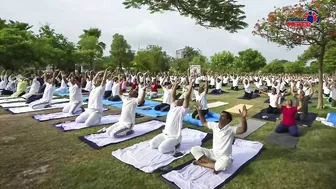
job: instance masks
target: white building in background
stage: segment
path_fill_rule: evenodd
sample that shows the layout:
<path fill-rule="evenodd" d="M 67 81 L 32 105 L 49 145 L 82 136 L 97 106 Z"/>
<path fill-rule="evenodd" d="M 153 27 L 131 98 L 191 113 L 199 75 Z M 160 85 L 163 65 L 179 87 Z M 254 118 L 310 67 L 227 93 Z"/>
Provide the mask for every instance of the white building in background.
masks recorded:
<path fill-rule="evenodd" d="M 176 54 L 175 58 L 180 59 L 180 58 L 184 58 L 185 54 L 185 48 L 177 50 L 176 49 Z"/>

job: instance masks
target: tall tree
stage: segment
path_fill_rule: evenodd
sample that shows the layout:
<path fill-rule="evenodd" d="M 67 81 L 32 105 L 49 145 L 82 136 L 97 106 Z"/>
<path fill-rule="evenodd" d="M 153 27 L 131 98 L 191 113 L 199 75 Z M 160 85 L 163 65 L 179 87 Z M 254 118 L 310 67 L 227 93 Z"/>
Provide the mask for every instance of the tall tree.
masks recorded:
<path fill-rule="evenodd" d="M 148 10 L 152 13 L 160 12 L 165 11 L 175 11 L 179 12 L 183 16 L 191 17 L 196 20 L 196 23 L 207 28 L 222 28 L 230 32 L 237 32 L 237 30 L 244 29 L 248 25 L 243 21 L 246 17 L 243 11 L 244 5 L 237 4 L 237 1 L 233 0 L 215 0 L 217 1 L 209 0 L 164 0 L 166 1 L 158 0 L 125 0 L 123 3 L 127 9 L 130 8 L 140 8 L 146 6 Z"/>
<path fill-rule="evenodd" d="M 250 49 L 249 49 L 242 51 L 238 52 L 238 55 L 235 60 L 234 67 L 238 69 L 241 72 L 252 72 L 257 71 L 266 66 L 266 60 L 260 52 L 256 50 Z"/>
<path fill-rule="evenodd" d="M 336 0 L 316 0 L 312 1 L 308 0 L 301 0 L 300 4 L 278 8 L 269 14 L 267 19 L 262 19 L 257 22 L 253 34 L 258 35 L 270 41 L 286 46 L 290 49 L 300 45 L 316 45 L 319 49 L 318 57 L 319 69 L 318 73 L 320 82 L 319 81 L 318 94 L 318 101 L 317 108 L 322 109 L 324 104 L 323 103 L 322 89 L 323 79 L 323 64 L 327 44 L 336 39 L 335 30 L 336 32 L 336 21 L 335 17 L 336 13 Z M 307 17 L 307 22 L 300 22 L 300 24 L 296 24 L 295 22 L 287 22 L 289 18 L 302 18 Z"/>
<path fill-rule="evenodd" d="M 134 53 L 131 49 L 131 47 L 127 42 L 123 35 L 117 33 L 113 35 L 113 40 L 111 46 L 110 54 L 113 60 L 117 65 L 118 66 L 120 71 L 124 70 L 121 68 L 125 67 L 129 67 L 134 57 Z"/>
<path fill-rule="evenodd" d="M 167 71 L 169 68 L 169 58 L 165 51 L 162 50 L 162 47 L 158 46 L 151 46 L 151 47 L 144 50 L 138 51 L 134 59 L 134 66 L 141 70 L 155 72 L 163 71 Z"/>
<path fill-rule="evenodd" d="M 285 63 L 289 62 L 286 60 L 280 60 L 276 59 L 274 60 L 269 63 L 264 67 L 262 69 L 263 72 L 266 73 L 284 73 L 285 71 L 285 66 L 284 68 Z"/>
<path fill-rule="evenodd" d="M 233 66 L 233 64 L 235 60 L 235 55 L 228 51 L 221 51 L 223 52 L 216 53 L 210 57 L 210 67 L 212 71 L 224 71 L 229 72 L 229 71 L 234 69 Z"/>

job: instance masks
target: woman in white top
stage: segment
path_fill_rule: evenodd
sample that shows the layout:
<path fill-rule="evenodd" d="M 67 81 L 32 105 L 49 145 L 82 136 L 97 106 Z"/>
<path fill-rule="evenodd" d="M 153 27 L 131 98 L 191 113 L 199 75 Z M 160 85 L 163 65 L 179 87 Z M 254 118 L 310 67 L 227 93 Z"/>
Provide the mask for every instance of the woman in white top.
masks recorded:
<path fill-rule="evenodd" d="M 234 75 L 235 76 L 231 77 L 232 83 L 231 91 L 232 90 L 238 91 L 239 90 L 238 87 L 239 77 L 238 77 Z"/>
<path fill-rule="evenodd" d="M 120 85 L 122 85 L 122 83 L 123 79 L 121 77 L 117 78 L 119 77 L 114 77 L 113 80 L 112 90 L 111 93 L 112 93 L 110 97 L 107 99 L 110 101 L 121 101 L 121 99 L 118 94 L 119 94 Z M 118 81 L 119 79 L 119 83 Z"/>
<path fill-rule="evenodd" d="M 67 105 L 63 108 L 62 112 L 72 114 L 70 115 L 78 114 L 82 112 L 84 112 L 84 110 L 82 106 L 83 97 L 82 93 L 82 89 L 81 87 L 84 81 L 84 79 L 81 79 L 77 77 L 71 76 L 69 86 L 69 97 L 70 101 L 68 105 Z M 82 81 L 79 81 L 80 80 Z"/>
<path fill-rule="evenodd" d="M 84 90 L 81 92 L 91 92 L 91 91 L 93 88 L 93 82 L 92 84 L 93 76 L 94 72 L 92 70 L 90 73 L 88 72 L 85 73 L 86 84 Z"/>
<path fill-rule="evenodd" d="M 168 77 L 169 76 L 165 76 L 165 77 L 160 84 L 161 85 L 164 92 L 163 96 L 163 100 L 162 103 L 154 107 L 154 110 L 159 111 L 169 111 L 170 109 L 170 100 L 172 89 L 172 84 L 170 82 L 166 82 L 166 81 Z"/>
<path fill-rule="evenodd" d="M 22 98 L 27 99 L 33 95 L 36 95 L 38 93 L 40 86 L 41 88 L 41 83 L 39 82 L 37 77 L 35 77 L 32 81 L 31 86 L 28 93 L 23 95 Z"/>
<path fill-rule="evenodd" d="M 63 93 L 68 92 L 68 84 L 67 86 L 68 81 L 65 73 L 62 71 L 61 73 L 60 71 L 61 77 L 61 84 L 60 88 L 56 89 L 55 92 L 59 93 Z"/>
<path fill-rule="evenodd" d="M 251 82 L 247 79 L 245 77 L 244 82 L 244 88 L 245 92 L 243 98 L 244 99 L 252 99 L 253 95 L 253 91 L 252 89 Z"/>
<path fill-rule="evenodd" d="M 111 73 L 109 73 L 107 77 L 105 89 L 104 96 L 103 98 L 105 99 L 109 98 L 112 94 L 112 88 L 113 84 L 114 80 L 113 82 L 113 77 Z"/>
<path fill-rule="evenodd" d="M 49 106 L 52 100 L 55 89 L 55 87 L 57 71 L 53 72 L 55 73 L 49 73 L 49 75 L 53 74 L 52 75 L 51 79 L 47 78 L 50 77 L 46 71 L 44 74 L 44 81 L 46 86 L 41 99 L 35 101 L 30 103 L 29 106 L 30 107 L 33 109 L 41 109 L 45 108 Z"/>
<path fill-rule="evenodd" d="M 229 82 L 229 77 L 226 73 L 223 77 L 223 86 L 227 86 Z"/>
<path fill-rule="evenodd" d="M 194 93 L 196 98 L 196 102 L 200 104 L 201 104 L 202 108 L 201 109 L 203 115 L 206 116 L 208 114 L 209 110 L 208 106 L 207 105 L 207 101 L 206 97 L 208 92 L 208 82 L 209 81 L 205 80 L 205 85 L 199 88 L 197 92 L 197 90 L 194 90 Z M 192 118 L 197 119 L 199 119 L 198 111 L 196 109 L 192 114 Z"/>
<path fill-rule="evenodd" d="M 259 78 L 257 78 L 254 84 L 255 84 L 255 88 L 254 93 L 258 93 L 256 94 L 260 93 L 262 84 L 262 80 Z"/>
<path fill-rule="evenodd" d="M 101 120 L 103 113 L 103 106 L 102 102 L 105 89 L 106 80 L 107 72 L 108 69 L 104 70 L 106 71 L 101 71 L 97 73 L 93 80 L 94 85 L 94 89 L 90 92 L 88 104 L 88 108 L 75 119 L 76 123 L 84 123 L 86 127 L 92 126 L 98 124 Z"/>

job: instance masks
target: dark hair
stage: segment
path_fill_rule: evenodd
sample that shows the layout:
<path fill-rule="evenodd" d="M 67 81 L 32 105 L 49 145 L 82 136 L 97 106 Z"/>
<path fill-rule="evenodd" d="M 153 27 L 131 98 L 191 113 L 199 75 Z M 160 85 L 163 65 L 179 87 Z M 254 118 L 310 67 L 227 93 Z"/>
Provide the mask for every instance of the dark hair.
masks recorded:
<path fill-rule="evenodd" d="M 229 119 L 229 123 L 228 121 L 229 124 L 232 120 L 232 114 L 226 111 L 223 111 L 221 112 L 226 114 L 228 119 Z"/>

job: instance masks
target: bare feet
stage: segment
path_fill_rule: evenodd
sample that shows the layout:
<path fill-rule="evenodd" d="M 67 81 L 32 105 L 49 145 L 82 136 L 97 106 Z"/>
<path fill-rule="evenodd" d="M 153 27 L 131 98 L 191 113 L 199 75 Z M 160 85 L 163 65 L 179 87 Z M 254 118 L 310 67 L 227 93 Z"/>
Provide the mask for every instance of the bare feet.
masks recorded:
<path fill-rule="evenodd" d="M 212 170 L 214 171 L 212 172 L 216 175 L 220 172 L 218 171 Z"/>

